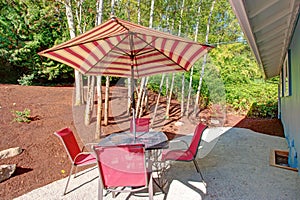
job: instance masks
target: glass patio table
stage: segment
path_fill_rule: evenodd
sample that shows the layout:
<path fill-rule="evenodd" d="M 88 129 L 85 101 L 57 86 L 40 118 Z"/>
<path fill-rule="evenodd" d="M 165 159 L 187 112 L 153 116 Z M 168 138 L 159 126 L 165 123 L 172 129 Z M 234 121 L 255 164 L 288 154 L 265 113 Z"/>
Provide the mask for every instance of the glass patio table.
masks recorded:
<path fill-rule="evenodd" d="M 144 144 L 146 150 L 163 149 L 168 148 L 168 139 L 166 135 L 162 132 L 152 131 L 148 131 L 150 132 L 136 132 L 136 136 L 134 136 L 134 134 L 130 132 L 123 132 L 110 134 L 110 135 L 100 140 L 99 145 L 102 146 L 108 146 L 124 144 L 133 144 L 137 143 Z"/>

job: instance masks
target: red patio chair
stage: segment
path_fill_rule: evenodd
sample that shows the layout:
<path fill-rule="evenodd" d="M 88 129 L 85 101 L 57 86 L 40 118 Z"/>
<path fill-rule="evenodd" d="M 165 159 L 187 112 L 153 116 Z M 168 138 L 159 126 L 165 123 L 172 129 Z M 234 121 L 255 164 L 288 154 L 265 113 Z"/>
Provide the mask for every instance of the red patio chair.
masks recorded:
<path fill-rule="evenodd" d="M 113 193 L 118 192 L 134 192 L 142 190 L 148 188 L 149 195 L 149 199 L 152 200 L 153 198 L 153 183 L 151 170 L 147 170 L 146 166 L 145 157 L 145 149 L 143 144 L 128 144 L 130 145 L 107 146 L 94 146 L 93 148 L 96 155 L 100 177 L 99 180 L 98 195 L 98 199 L 103 200 L 103 188 Z"/>
<path fill-rule="evenodd" d="M 72 165 L 71 167 L 69 176 L 66 184 L 65 189 L 63 194 L 65 195 L 67 190 L 68 185 L 73 171 L 74 166 L 75 168 L 75 172 L 74 179 L 76 176 L 76 171 L 78 166 L 83 166 L 92 164 L 96 164 L 96 160 L 95 156 L 93 156 L 91 152 L 83 152 L 84 148 L 88 145 L 92 144 L 88 144 L 83 147 L 81 151 L 78 144 L 72 131 L 70 128 L 64 128 L 60 130 L 55 132 L 54 134 L 60 138 L 62 142 L 71 161 Z"/>
<path fill-rule="evenodd" d="M 149 132 L 149 130 L 150 118 L 136 118 L 135 121 L 136 128 L 136 132 Z M 130 132 L 133 132 L 133 121 L 131 118 L 130 125 Z"/>
<path fill-rule="evenodd" d="M 162 154 L 162 160 L 165 161 L 169 160 L 176 161 L 193 161 L 195 167 L 197 171 L 200 175 L 204 183 L 204 179 L 201 172 L 199 167 L 195 158 L 196 158 L 197 153 L 199 144 L 200 144 L 201 138 L 204 131 L 207 127 L 207 126 L 200 123 L 196 126 L 194 133 L 194 134 L 191 142 L 189 146 L 184 140 L 175 140 L 170 142 L 182 142 L 186 145 L 187 149 L 177 149 L 173 150 L 169 149 L 163 151 Z"/>

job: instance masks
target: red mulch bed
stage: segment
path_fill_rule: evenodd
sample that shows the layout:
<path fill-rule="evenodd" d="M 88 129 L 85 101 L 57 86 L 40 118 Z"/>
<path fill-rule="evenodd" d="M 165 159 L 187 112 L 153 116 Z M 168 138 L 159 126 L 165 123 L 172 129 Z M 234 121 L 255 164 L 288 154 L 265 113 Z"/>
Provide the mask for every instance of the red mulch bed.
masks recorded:
<path fill-rule="evenodd" d="M 0 85 L 0 150 L 20 146 L 24 151 L 19 155 L 11 158 L 1 159 L 0 164 L 17 164 L 17 169 L 11 178 L 0 183 L 0 199 L 10 199 L 19 196 L 32 190 L 68 176 L 69 172 L 70 164 L 64 149 L 59 140 L 53 134 L 53 132 L 67 126 L 76 131 L 73 121 L 72 110 L 72 105 L 73 87 L 50 87 L 32 86 L 6 85 Z M 276 119 L 252 119 L 228 113 L 225 125 L 251 129 L 257 132 L 283 137 L 283 130 L 280 121 Z M 13 121 L 14 117 L 12 111 L 22 111 L 26 108 L 30 108 L 33 119 L 30 123 L 18 123 Z"/>

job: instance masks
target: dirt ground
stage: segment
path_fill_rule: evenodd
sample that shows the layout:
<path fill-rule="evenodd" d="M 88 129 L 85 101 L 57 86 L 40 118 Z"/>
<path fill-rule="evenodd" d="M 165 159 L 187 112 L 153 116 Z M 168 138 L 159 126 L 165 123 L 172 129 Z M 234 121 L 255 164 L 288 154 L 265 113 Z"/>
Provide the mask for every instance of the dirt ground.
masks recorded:
<path fill-rule="evenodd" d="M 32 190 L 68 176 L 70 167 L 70 162 L 64 149 L 57 137 L 53 135 L 54 131 L 58 130 L 64 127 L 70 127 L 76 134 L 78 140 L 80 141 L 75 125 L 73 116 L 74 112 L 72 105 L 73 91 L 73 87 L 48 87 L 34 86 L 0 85 L 0 150 L 20 146 L 24 151 L 19 155 L 11 158 L 1 159 L 0 164 L 17 164 L 17 169 L 11 178 L 0 183 L 0 199 L 12 199 Z M 227 113 L 224 125 L 251 129 L 257 132 L 283 137 L 283 130 L 280 121 L 276 119 L 250 119 L 243 116 Z M 22 111 L 26 108 L 30 109 L 32 120 L 30 123 L 20 123 L 13 121 L 15 118 L 13 111 Z M 173 123 L 168 123 L 168 127 L 164 127 L 170 139 L 176 132 Z M 115 122 L 109 120 L 109 125 L 103 129 L 113 131 Z M 124 106 L 117 103 L 114 107 L 119 106 Z M 110 120 L 114 119 L 110 116 Z M 174 113 L 177 110 L 173 109 Z"/>

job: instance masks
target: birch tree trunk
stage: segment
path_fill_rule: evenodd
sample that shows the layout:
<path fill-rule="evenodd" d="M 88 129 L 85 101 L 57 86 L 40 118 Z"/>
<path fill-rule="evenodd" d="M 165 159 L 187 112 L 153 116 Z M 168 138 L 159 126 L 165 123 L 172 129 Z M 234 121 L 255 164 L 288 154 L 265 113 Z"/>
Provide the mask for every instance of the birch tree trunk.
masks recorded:
<path fill-rule="evenodd" d="M 102 131 L 101 132 L 102 124 L 102 82 L 102 78 L 101 76 L 97 76 L 97 87 L 96 85 L 97 93 L 97 117 L 96 126 L 95 139 L 100 139 Z"/>
<path fill-rule="evenodd" d="M 105 126 L 108 125 L 109 108 L 109 91 L 110 83 L 109 76 L 106 76 L 106 80 L 105 95 L 105 99 L 104 114 L 104 123 L 103 123 Z"/>
<path fill-rule="evenodd" d="M 138 97 L 136 107 L 136 115 L 134 116 L 139 116 L 139 113 L 142 112 L 142 105 L 141 103 L 144 89 L 146 80 L 144 76 L 141 80 L 139 92 L 138 90 Z"/>
<path fill-rule="evenodd" d="M 141 117 L 142 117 L 143 111 L 143 109 L 144 105 L 147 112 L 148 110 L 148 99 L 147 86 L 149 78 L 150 77 L 146 77 L 144 86 L 143 91 L 141 105 L 140 109 L 141 108 L 138 116 Z"/>
<path fill-rule="evenodd" d="M 175 73 L 173 73 L 172 76 L 171 84 L 170 88 L 169 97 L 167 100 L 167 104 L 165 118 L 168 119 L 169 119 L 169 113 L 170 107 L 172 96 L 173 89 L 175 77 Z"/>
<path fill-rule="evenodd" d="M 186 108 L 186 115 L 189 116 L 189 114 L 190 100 L 192 88 L 193 72 L 194 69 L 192 65 L 190 72 L 189 83 L 188 94 Z"/>
<path fill-rule="evenodd" d="M 110 81 L 110 77 L 108 76 L 106 76 L 106 80 L 105 93 L 105 97 L 104 114 L 104 123 L 103 123 L 105 126 L 108 125 L 109 105 L 109 93 Z M 111 0 L 111 16 L 114 16 L 114 12 L 115 0 Z"/>
<path fill-rule="evenodd" d="M 97 94 L 97 117 L 96 126 L 95 139 L 100 139 L 101 135 L 102 115 L 102 76 L 97 76 L 96 86 Z M 97 10 L 96 9 L 97 14 L 96 19 L 96 25 L 98 25 L 102 23 L 103 7 L 103 0 L 99 0 L 96 2 L 96 6 Z"/>
<path fill-rule="evenodd" d="M 166 88 L 166 99 L 168 102 L 169 96 L 169 75 L 168 75 L 164 78 L 166 78 L 166 82 L 165 80 L 166 84 L 165 82 Z"/>
<path fill-rule="evenodd" d="M 80 0 L 76 2 L 77 4 L 76 12 L 74 13 L 76 13 L 77 25 L 77 29 L 78 29 L 80 34 L 84 33 L 83 32 L 82 25 L 81 27 L 82 19 L 82 4 L 84 0 Z"/>
<path fill-rule="evenodd" d="M 181 113 L 180 115 L 181 117 L 184 116 L 185 112 L 184 107 L 184 95 L 185 89 L 184 85 L 185 79 L 184 73 L 182 73 L 182 86 L 181 90 L 182 88 L 181 93 Z M 182 35 L 181 34 L 182 24 L 183 13 L 185 2 L 185 0 L 182 0 L 182 3 L 180 12 L 180 16 L 179 29 L 178 36 Z"/>
<path fill-rule="evenodd" d="M 83 85 L 82 80 L 82 75 L 79 71 L 75 70 L 74 69 L 75 77 L 75 100 L 74 104 L 77 105 L 82 105 L 83 103 L 83 96 L 82 89 Z M 71 39 L 75 37 L 76 35 L 75 31 L 74 18 L 72 11 L 71 1 L 69 0 L 65 0 L 64 3 L 66 11 L 66 14 L 70 36 Z"/>
<path fill-rule="evenodd" d="M 143 102 L 146 100 L 142 99 L 147 97 L 149 96 L 145 95 L 148 79 L 148 77 L 142 77 L 140 85 L 140 89 L 138 94 L 138 98 L 136 108 L 136 116 L 137 116 L 141 117 L 143 109 Z M 154 10 L 155 0 L 151 0 L 150 16 L 149 21 L 149 28 L 152 28 L 153 26 L 153 22 Z M 138 21 L 140 21 L 140 13 L 138 13 L 139 19 L 138 17 Z M 140 2 L 141 1 L 137 2 L 140 3 Z M 138 5 L 140 5 L 139 3 Z"/>
<path fill-rule="evenodd" d="M 188 93 L 186 109 L 186 113 L 188 117 L 189 116 L 189 112 L 190 102 L 192 87 L 193 73 L 194 68 L 192 65 L 190 72 L 189 84 Z M 201 7 L 202 1 L 201 2 L 200 0 L 199 5 L 197 12 L 197 20 L 195 30 L 195 34 L 194 41 L 197 42 L 198 40 L 199 23 L 199 19 L 201 11 Z"/>
<path fill-rule="evenodd" d="M 152 28 L 153 27 L 153 23 L 154 9 L 155 0 L 151 0 L 150 16 L 149 23 L 149 28 Z"/>
<path fill-rule="evenodd" d="M 160 97 L 162 90 L 162 88 L 164 80 L 165 74 L 163 74 L 162 77 L 160 85 L 160 87 L 156 103 L 154 111 L 152 118 L 151 125 L 150 123 L 150 128 L 152 128 L 154 124 L 155 118 L 157 111 L 158 106 Z"/>
<path fill-rule="evenodd" d="M 182 82 L 181 87 L 182 85 L 181 92 L 181 112 L 180 116 L 183 117 L 185 114 L 184 102 L 184 98 L 185 94 L 184 96 L 185 88 L 185 76 L 183 72 L 182 74 Z"/>
<path fill-rule="evenodd" d="M 91 120 L 92 115 L 94 106 L 95 88 L 94 89 L 95 83 L 95 77 L 93 76 L 89 76 L 88 79 L 88 88 L 86 105 L 85 112 L 84 121 L 85 125 L 89 125 Z M 81 27 L 82 17 L 82 4 L 83 0 L 80 0 L 75 3 L 77 3 L 76 12 L 77 26 L 81 34 L 83 31 Z"/>
<path fill-rule="evenodd" d="M 207 59 L 207 54 L 205 54 L 203 60 L 202 66 L 201 73 L 197 90 L 196 98 L 194 108 L 194 116 L 195 118 L 198 112 L 198 107 L 200 96 L 201 87 L 203 79 L 204 72 Z M 206 36 L 205 41 L 207 45 L 208 43 L 209 33 L 210 23 L 214 7 L 216 0 L 214 0 L 212 3 L 209 16 L 208 19 L 207 25 Z"/>
<path fill-rule="evenodd" d="M 137 13 L 137 19 L 138 17 L 137 22 L 139 25 L 141 21 L 141 15 L 140 4 L 140 0 L 138 0 L 137 3 L 138 10 Z"/>
<path fill-rule="evenodd" d="M 114 12 L 115 0 L 111 0 L 111 16 L 114 16 L 115 13 Z"/>
<path fill-rule="evenodd" d="M 175 73 L 172 73 L 172 79 L 170 89 L 169 96 L 167 100 L 166 114 L 165 117 L 167 119 L 169 119 L 169 113 L 170 107 L 172 96 L 174 84 L 175 77 Z M 180 20 L 178 30 L 178 36 L 182 35 L 181 34 L 181 28 L 182 24 L 181 23 L 182 19 L 183 9 L 181 5 Z M 175 21 L 173 18 L 173 21 L 171 29 L 172 31 L 175 23 Z M 176 1 L 176 5 L 178 4 L 178 0 Z M 184 4 L 184 0 L 183 0 L 183 4 Z"/>
<path fill-rule="evenodd" d="M 89 82 L 88 86 L 87 99 L 85 113 L 84 121 L 85 125 L 89 125 L 90 123 L 91 118 L 94 105 L 94 90 L 95 82 L 95 78 L 94 76 L 90 76 L 88 77 L 90 81 Z"/>

